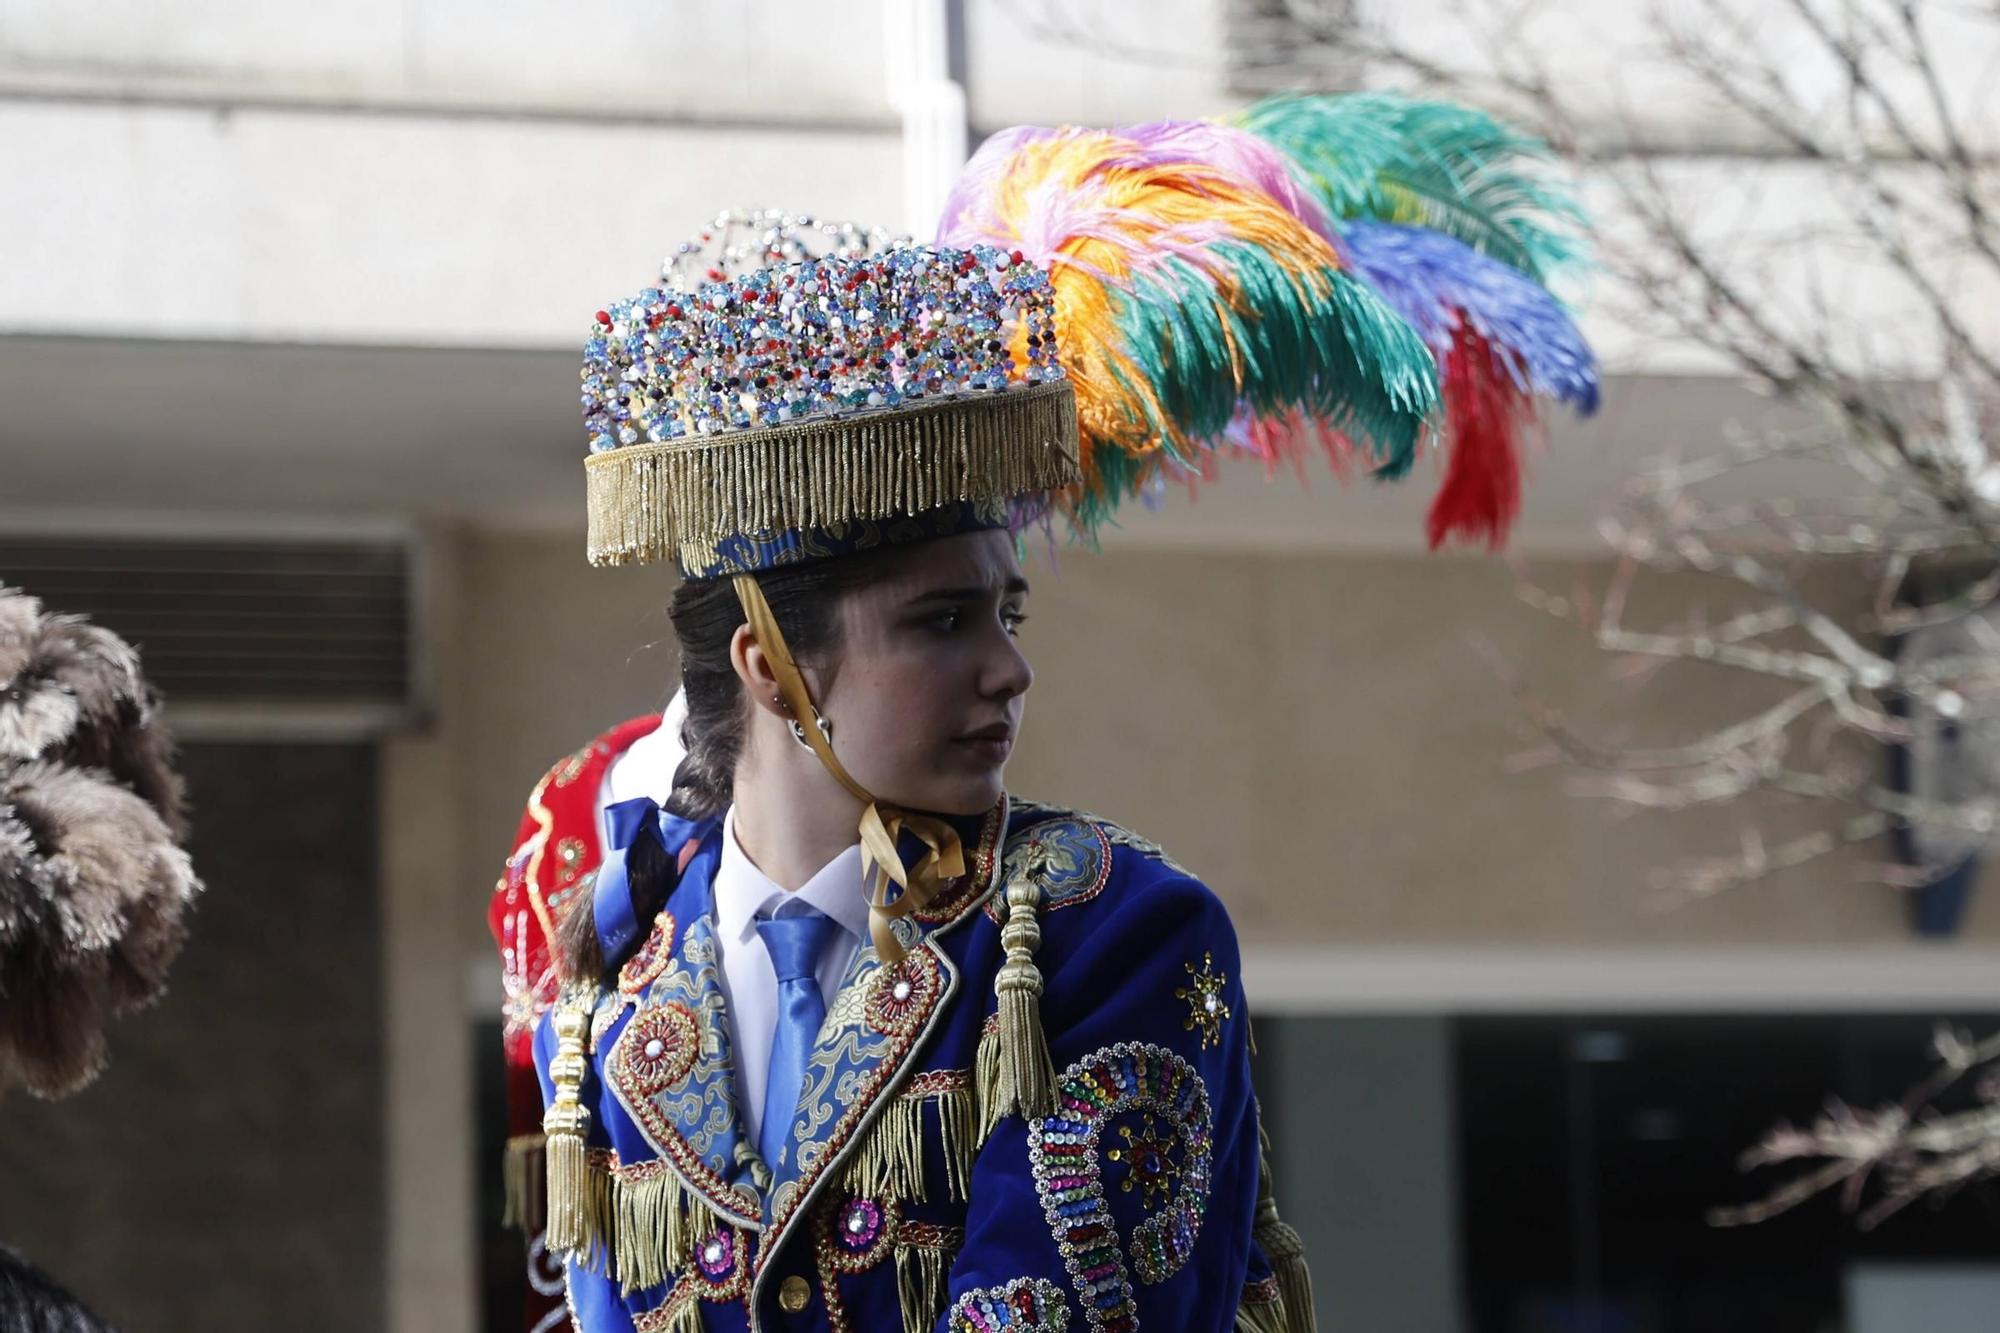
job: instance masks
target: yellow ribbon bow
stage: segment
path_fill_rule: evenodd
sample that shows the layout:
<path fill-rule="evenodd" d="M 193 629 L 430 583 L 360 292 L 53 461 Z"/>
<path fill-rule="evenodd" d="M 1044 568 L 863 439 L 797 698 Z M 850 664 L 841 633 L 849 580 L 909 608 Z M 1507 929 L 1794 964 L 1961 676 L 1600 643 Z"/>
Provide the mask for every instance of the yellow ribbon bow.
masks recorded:
<path fill-rule="evenodd" d="M 878 800 L 845 771 L 819 725 L 819 716 L 758 581 L 751 575 L 736 575 L 733 582 L 753 634 L 770 662 L 782 695 L 806 741 L 829 773 L 865 807 L 858 825 L 864 861 L 864 878 L 872 878 L 868 894 L 871 937 L 884 966 L 894 966 L 904 958 L 905 950 L 893 931 L 893 921 L 925 909 L 950 882 L 966 874 L 963 850 L 957 831 L 943 819 L 906 811 Z M 927 849 L 914 866 L 904 867 L 898 843 L 905 831 L 921 841 Z M 893 901 L 886 896 L 892 881 L 902 890 Z"/>

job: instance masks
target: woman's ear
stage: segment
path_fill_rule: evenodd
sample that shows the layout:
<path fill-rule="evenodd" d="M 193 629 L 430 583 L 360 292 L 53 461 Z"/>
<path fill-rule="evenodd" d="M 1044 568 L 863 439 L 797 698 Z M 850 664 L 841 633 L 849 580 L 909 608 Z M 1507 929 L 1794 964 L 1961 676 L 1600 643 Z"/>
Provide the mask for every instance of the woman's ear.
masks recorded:
<path fill-rule="evenodd" d="M 782 700 L 777 680 L 771 668 L 770 660 L 758 643 L 748 623 L 736 627 L 730 643 L 730 661 L 752 705 L 782 719 L 789 719 L 792 711 Z"/>

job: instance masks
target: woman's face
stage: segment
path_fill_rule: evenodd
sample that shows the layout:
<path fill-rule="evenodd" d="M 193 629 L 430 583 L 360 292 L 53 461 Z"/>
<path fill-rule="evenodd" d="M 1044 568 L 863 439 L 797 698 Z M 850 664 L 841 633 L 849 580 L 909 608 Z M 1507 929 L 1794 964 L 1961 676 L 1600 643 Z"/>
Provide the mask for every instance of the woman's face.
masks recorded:
<path fill-rule="evenodd" d="M 834 751 L 856 781 L 883 800 L 908 808 L 969 816 L 989 809 L 1001 796 L 1003 767 L 1019 734 L 1024 698 L 1034 676 L 1016 641 L 1029 591 L 1007 533 L 994 530 L 921 543 L 887 565 L 884 576 L 842 597 L 837 670 L 814 682 L 816 704 L 832 726 Z"/>

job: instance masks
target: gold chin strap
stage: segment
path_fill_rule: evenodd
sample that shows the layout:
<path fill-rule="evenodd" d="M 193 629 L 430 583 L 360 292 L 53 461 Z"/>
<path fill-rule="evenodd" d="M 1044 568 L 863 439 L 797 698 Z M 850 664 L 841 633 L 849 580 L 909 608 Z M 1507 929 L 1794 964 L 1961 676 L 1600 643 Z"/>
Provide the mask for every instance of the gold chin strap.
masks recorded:
<path fill-rule="evenodd" d="M 892 922 L 928 906 L 949 882 L 965 874 L 963 850 L 955 828 L 935 817 L 907 812 L 878 800 L 845 771 L 819 727 L 819 717 L 759 583 L 751 575 L 738 575 L 732 580 L 754 637 L 770 661 L 782 695 L 809 744 L 827 771 L 865 807 L 859 823 L 865 880 L 869 881 L 870 932 L 877 951 L 886 966 L 900 962 L 906 953 L 892 930 Z M 914 866 L 904 867 L 898 847 L 899 835 L 907 830 L 928 848 Z M 886 897 L 891 880 L 902 890 L 893 902 Z"/>

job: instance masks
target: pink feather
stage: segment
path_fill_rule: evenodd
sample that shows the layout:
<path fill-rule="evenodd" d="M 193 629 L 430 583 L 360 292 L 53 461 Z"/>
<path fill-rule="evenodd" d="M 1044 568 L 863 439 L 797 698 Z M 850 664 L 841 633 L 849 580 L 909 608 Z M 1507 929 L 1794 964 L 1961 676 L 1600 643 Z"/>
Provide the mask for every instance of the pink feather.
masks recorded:
<path fill-rule="evenodd" d="M 1139 147 L 1133 160 L 1162 164 L 1184 161 L 1204 162 L 1249 179 L 1341 253 L 1338 231 L 1327 210 L 1300 185 L 1283 154 L 1262 139 L 1233 127 L 1205 121 L 1166 121 L 1125 127 L 1116 132 Z"/>

